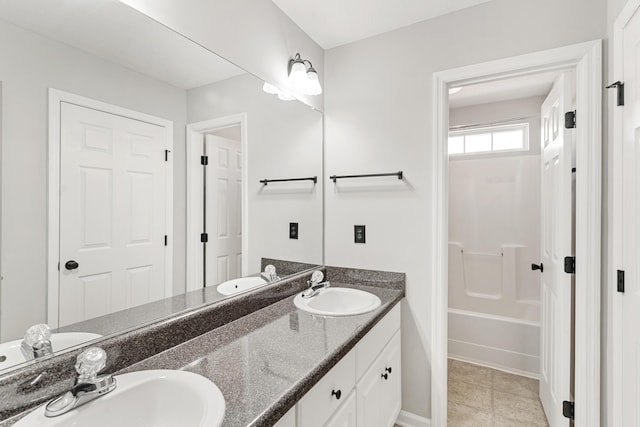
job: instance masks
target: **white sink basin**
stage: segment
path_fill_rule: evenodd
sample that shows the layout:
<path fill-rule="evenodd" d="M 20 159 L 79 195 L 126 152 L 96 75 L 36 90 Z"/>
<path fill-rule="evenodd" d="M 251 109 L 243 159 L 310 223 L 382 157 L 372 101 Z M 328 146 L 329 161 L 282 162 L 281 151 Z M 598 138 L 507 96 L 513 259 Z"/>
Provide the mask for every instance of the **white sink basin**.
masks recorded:
<path fill-rule="evenodd" d="M 222 283 L 217 286 L 217 291 L 221 294 L 226 296 L 231 295 L 238 293 L 263 285 L 268 282 L 260 277 L 245 277 L 230 280 Z"/>
<path fill-rule="evenodd" d="M 100 335 L 91 333 L 77 332 L 71 333 L 55 333 L 51 335 L 51 342 L 53 351 L 57 352 L 64 349 L 76 346 L 95 339 L 103 337 Z M 0 344 L 0 370 L 6 369 L 18 365 L 27 361 L 20 349 L 22 340 L 16 340 Z"/>
<path fill-rule="evenodd" d="M 44 404 L 16 423 L 15 427 L 64 427 L 80 426 L 103 427 L 125 426 L 146 427 L 189 427 L 198 426 L 217 427 L 221 425 L 225 411 L 224 397 L 216 385 L 205 377 L 190 372 L 165 370 L 150 370 L 130 373 L 116 376 L 117 386 L 113 391 L 60 416 L 48 418 L 44 414 Z"/>
<path fill-rule="evenodd" d="M 301 293 L 294 298 L 294 303 L 296 307 L 304 311 L 314 314 L 330 316 L 341 316 L 356 315 L 366 313 L 378 308 L 381 304 L 381 300 L 375 295 L 368 292 L 350 288 L 330 287 L 329 288 L 321 289 L 316 296 L 309 298 L 303 298 Z"/>

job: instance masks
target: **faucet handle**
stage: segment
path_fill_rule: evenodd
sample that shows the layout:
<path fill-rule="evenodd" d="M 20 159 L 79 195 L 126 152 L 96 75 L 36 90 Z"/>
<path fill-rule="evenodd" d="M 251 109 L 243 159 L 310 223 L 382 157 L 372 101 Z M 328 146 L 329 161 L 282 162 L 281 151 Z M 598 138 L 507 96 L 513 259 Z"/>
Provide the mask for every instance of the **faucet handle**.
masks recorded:
<path fill-rule="evenodd" d="M 313 272 L 311 278 L 311 282 L 314 284 L 318 284 L 322 282 L 324 278 L 324 275 L 322 271 L 318 270 L 317 270 Z"/>
<path fill-rule="evenodd" d="M 23 343 L 32 348 L 38 345 L 44 341 L 50 342 L 51 338 L 51 331 L 50 327 L 46 324 L 37 324 L 30 327 L 26 332 L 23 341 Z"/>
<path fill-rule="evenodd" d="M 270 276 L 276 274 L 276 267 L 272 265 L 267 265 L 264 270 L 264 273 Z"/>
<path fill-rule="evenodd" d="M 75 368 L 80 378 L 88 379 L 95 378 L 100 371 L 106 366 L 107 355 L 105 351 L 98 347 L 92 347 L 86 350 L 85 350 L 77 357 L 77 361 L 75 365 Z"/>

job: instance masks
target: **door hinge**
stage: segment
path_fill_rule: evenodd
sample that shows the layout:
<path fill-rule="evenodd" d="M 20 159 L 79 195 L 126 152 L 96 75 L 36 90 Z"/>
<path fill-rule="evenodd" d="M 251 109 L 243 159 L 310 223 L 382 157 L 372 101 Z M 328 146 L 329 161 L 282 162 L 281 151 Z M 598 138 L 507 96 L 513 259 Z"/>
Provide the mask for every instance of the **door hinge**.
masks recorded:
<path fill-rule="evenodd" d="M 625 271 L 623 270 L 617 270 L 617 292 L 624 293 L 625 291 Z"/>
<path fill-rule="evenodd" d="M 625 84 L 620 81 L 615 81 L 617 82 L 605 87 L 608 89 L 616 88 L 617 92 L 617 100 L 616 102 L 617 106 L 624 106 L 624 85 Z"/>
<path fill-rule="evenodd" d="M 166 234 L 164 237 L 164 246 L 168 246 L 168 237 Z"/>
<path fill-rule="evenodd" d="M 208 234 L 206 233 L 201 233 L 201 242 L 203 243 L 207 243 L 208 241 Z"/>
<path fill-rule="evenodd" d="M 208 156 L 204 155 L 205 156 L 201 156 L 201 165 L 205 166 L 208 165 Z"/>
<path fill-rule="evenodd" d="M 567 401 L 563 401 L 562 412 L 563 410 L 563 416 L 571 420 L 574 420 L 575 403 L 573 402 Z"/>
<path fill-rule="evenodd" d="M 577 111 L 575 110 L 565 113 L 565 128 L 567 129 L 571 129 L 576 128 L 576 119 Z"/>
<path fill-rule="evenodd" d="M 570 256 L 564 258 L 564 272 L 570 274 L 575 274 L 575 257 Z"/>
<path fill-rule="evenodd" d="M 164 150 L 165 152 L 165 162 L 168 162 L 168 158 L 170 151 L 171 150 Z"/>

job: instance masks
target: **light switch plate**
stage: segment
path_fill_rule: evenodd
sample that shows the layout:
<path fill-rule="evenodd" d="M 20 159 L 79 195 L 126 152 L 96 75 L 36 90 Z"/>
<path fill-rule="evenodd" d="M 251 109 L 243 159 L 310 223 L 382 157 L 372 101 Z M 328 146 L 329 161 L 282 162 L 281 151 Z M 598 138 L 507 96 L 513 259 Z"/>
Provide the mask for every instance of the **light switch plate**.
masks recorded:
<path fill-rule="evenodd" d="M 292 239 L 298 239 L 298 223 L 296 222 L 291 222 L 289 225 L 289 238 Z"/>
<path fill-rule="evenodd" d="M 365 225 L 354 225 L 354 242 L 362 244 L 366 243 L 366 229 Z"/>

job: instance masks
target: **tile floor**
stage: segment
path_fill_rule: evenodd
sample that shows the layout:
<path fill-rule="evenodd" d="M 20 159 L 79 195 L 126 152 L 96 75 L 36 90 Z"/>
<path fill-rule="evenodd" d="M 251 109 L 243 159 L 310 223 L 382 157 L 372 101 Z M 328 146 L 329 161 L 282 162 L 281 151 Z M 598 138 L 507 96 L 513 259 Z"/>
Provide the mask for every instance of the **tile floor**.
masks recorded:
<path fill-rule="evenodd" d="M 507 373 L 489 368 L 449 359 L 448 364 L 448 427 L 472 426 L 477 427 L 495 427 L 548 426 L 543 409 L 538 397 L 538 381 L 517 375 Z"/>

